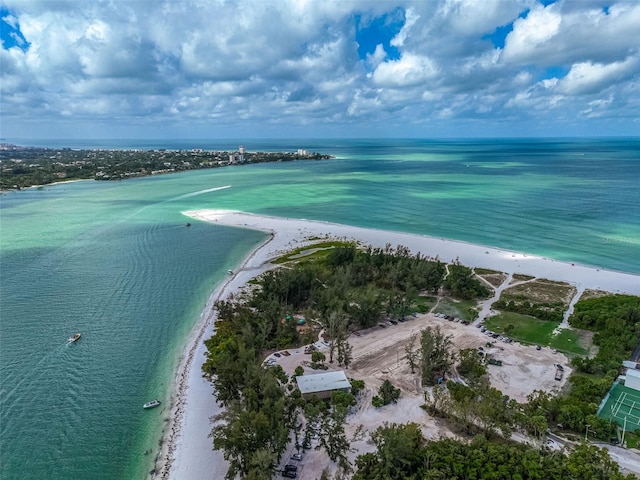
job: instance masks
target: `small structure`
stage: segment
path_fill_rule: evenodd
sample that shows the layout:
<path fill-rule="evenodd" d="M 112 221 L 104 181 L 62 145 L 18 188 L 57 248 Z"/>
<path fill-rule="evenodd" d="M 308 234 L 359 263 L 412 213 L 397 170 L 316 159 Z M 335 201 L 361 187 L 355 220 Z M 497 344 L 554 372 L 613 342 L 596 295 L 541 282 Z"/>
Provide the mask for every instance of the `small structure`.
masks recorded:
<path fill-rule="evenodd" d="M 555 380 L 560 381 L 562 380 L 563 376 L 563 370 L 557 367 L 556 366 Z"/>
<path fill-rule="evenodd" d="M 297 376 L 296 379 L 298 387 L 304 399 L 308 399 L 314 396 L 321 399 L 330 398 L 332 392 L 337 391 L 350 392 L 351 385 L 343 370 L 334 372 Z"/>
<path fill-rule="evenodd" d="M 640 370 L 636 369 L 628 368 L 626 372 L 625 379 L 625 386 L 635 390 L 640 390 Z"/>

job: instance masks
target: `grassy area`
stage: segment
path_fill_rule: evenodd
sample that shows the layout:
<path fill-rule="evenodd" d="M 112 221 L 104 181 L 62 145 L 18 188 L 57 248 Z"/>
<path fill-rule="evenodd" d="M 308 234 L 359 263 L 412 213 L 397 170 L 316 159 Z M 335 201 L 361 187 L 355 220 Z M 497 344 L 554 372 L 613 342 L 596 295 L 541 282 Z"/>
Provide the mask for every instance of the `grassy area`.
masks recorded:
<path fill-rule="evenodd" d="M 457 317 L 469 321 L 473 321 L 477 316 L 475 309 L 477 302 L 473 300 L 458 300 L 450 298 L 445 298 L 440 300 L 439 304 L 434 311 L 434 313 L 440 313 Z"/>
<path fill-rule="evenodd" d="M 495 273 L 497 274 L 476 274 L 480 277 L 490 283 L 493 287 L 497 287 L 499 286 L 506 280 L 507 276 L 505 274 L 499 273 Z"/>
<path fill-rule="evenodd" d="M 274 260 L 272 263 L 281 264 L 291 261 L 304 259 L 305 260 L 323 258 L 327 256 L 332 249 L 343 246 L 349 246 L 353 245 L 353 242 L 336 241 L 325 241 L 295 249 L 280 257 Z"/>
<path fill-rule="evenodd" d="M 474 268 L 474 272 L 478 275 L 495 275 L 497 274 L 504 275 L 504 273 L 499 271 L 483 268 Z"/>
<path fill-rule="evenodd" d="M 513 277 L 513 281 L 524 281 L 531 280 L 535 278 L 536 277 L 522 274 L 513 274 L 512 279 Z"/>
<path fill-rule="evenodd" d="M 627 432 L 624 436 L 624 442 L 626 443 L 626 447 L 629 448 L 638 448 L 638 444 L 640 443 L 640 435 L 633 433 Z"/>
<path fill-rule="evenodd" d="M 533 317 L 516 313 L 506 312 L 499 315 L 487 318 L 484 323 L 487 328 L 497 333 L 505 334 L 517 341 L 532 344 L 547 345 L 550 343 L 553 331 L 558 326 L 557 322 L 539 320 Z M 512 324 L 512 328 L 507 327 Z"/>
<path fill-rule="evenodd" d="M 525 296 L 531 303 L 552 305 L 557 304 L 568 305 L 575 292 L 575 287 L 567 283 L 557 282 L 541 279 L 537 280 L 509 288 L 503 291 L 501 295 L 501 299 L 507 301 L 514 299 L 518 299 Z"/>
<path fill-rule="evenodd" d="M 592 298 L 599 298 L 601 297 L 610 295 L 610 293 L 599 290 L 586 289 L 580 298 L 581 301 L 584 300 Z"/>
<path fill-rule="evenodd" d="M 430 311 L 437 302 L 437 298 L 429 296 L 423 296 L 417 295 L 414 299 L 411 305 L 411 310 L 417 312 L 422 313 L 426 313 Z"/>
<path fill-rule="evenodd" d="M 588 354 L 588 348 L 585 348 L 581 343 L 580 333 L 574 330 L 568 329 L 562 329 L 557 335 L 553 336 L 549 345 L 551 347 L 560 351 L 584 355 Z"/>
<path fill-rule="evenodd" d="M 548 346 L 563 352 L 585 355 L 588 350 L 581 345 L 579 332 L 574 330 L 564 329 L 556 335 L 552 334 L 559 322 L 540 320 L 530 316 L 510 312 L 506 312 L 499 315 L 486 319 L 484 323 L 487 328 L 497 333 L 505 334 L 517 341 L 524 343 Z M 506 327 L 512 324 L 512 328 Z"/>

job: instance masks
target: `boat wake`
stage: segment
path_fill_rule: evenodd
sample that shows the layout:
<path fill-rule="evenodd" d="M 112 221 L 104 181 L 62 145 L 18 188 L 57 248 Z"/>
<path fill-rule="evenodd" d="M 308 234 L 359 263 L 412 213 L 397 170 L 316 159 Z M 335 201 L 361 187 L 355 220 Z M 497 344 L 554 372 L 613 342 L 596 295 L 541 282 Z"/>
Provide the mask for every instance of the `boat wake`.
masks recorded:
<path fill-rule="evenodd" d="M 227 186 L 216 187 L 202 190 L 182 195 L 175 197 L 169 200 L 172 201 L 179 200 L 208 193 L 225 189 L 231 188 L 231 185 L 225 185 Z"/>

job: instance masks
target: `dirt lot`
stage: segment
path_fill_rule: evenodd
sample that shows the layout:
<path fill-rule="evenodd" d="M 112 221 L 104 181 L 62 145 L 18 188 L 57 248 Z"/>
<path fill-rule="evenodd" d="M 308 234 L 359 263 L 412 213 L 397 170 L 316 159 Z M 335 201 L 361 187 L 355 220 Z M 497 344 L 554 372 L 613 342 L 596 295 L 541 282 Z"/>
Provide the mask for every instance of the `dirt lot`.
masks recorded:
<path fill-rule="evenodd" d="M 411 334 L 416 333 L 429 326 L 439 326 L 445 334 L 451 335 L 456 349 L 483 347 L 494 359 L 503 361 L 503 366 L 488 365 L 491 383 L 505 394 L 523 403 L 533 390 L 558 391 L 564 384 L 571 371 L 567 357 L 548 348 L 538 350 L 534 347 L 513 343 L 508 344 L 488 337 L 477 328 L 438 318 L 430 314 L 424 314 L 405 322 L 383 328 L 377 327 L 350 336 L 349 341 L 353 348 L 353 363 L 345 372 L 348 377 L 365 380 L 367 390 L 359 402 L 356 412 L 348 417 L 347 433 L 350 437 L 360 424 L 369 432 L 386 422 L 404 423 L 412 421 L 421 424 L 425 437 L 435 439 L 441 436 L 451 436 L 450 432 L 422 410 L 423 392 L 418 374 L 411 374 L 405 358 L 404 347 Z M 301 478 L 318 478 L 325 467 L 335 468 L 323 451 L 312 450 L 307 451 L 299 465 Z M 305 366 L 305 374 L 321 373 L 310 368 L 310 357 L 302 348 L 289 350 L 289 354 L 278 357 L 271 356 L 290 376 L 298 365 Z M 398 404 L 377 409 L 371 406 L 371 398 L 386 378 L 403 391 Z M 357 451 L 350 455 L 351 461 L 360 453 L 374 450 L 367 437 L 351 444 Z M 555 364 L 563 364 L 565 375 L 561 381 L 555 380 Z M 328 356 L 328 346 L 319 340 L 315 345 Z M 494 342 L 494 348 L 486 348 L 487 341 Z"/>

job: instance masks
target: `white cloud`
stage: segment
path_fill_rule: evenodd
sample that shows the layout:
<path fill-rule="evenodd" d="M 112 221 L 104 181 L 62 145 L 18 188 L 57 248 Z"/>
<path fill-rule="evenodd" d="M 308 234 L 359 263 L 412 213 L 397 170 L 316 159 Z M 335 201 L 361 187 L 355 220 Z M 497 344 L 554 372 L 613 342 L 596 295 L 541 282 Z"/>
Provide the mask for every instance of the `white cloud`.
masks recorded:
<path fill-rule="evenodd" d="M 621 62 L 614 62 L 606 65 L 589 62 L 584 62 L 575 64 L 564 78 L 559 81 L 557 87 L 558 91 L 568 95 L 575 95 L 597 93 L 613 84 L 623 81 L 631 76 L 640 74 L 640 61 L 637 57 L 633 57 Z"/>
<path fill-rule="evenodd" d="M 506 2 L 502 0 L 446 0 L 440 8 L 441 15 L 448 21 L 451 28 L 455 31 L 465 35 L 479 34 L 480 35 L 493 32 L 497 26 L 501 26 L 510 22 L 523 10 L 534 2 L 525 0 Z"/>
<path fill-rule="evenodd" d="M 408 124 L 417 129 L 437 119 L 454 125 L 481 118 L 485 124 L 499 123 L 502 135 L 505 115 L 517 121 L 556 121 L 561 110 L 575 117 L 591 108 L 601 118 L 637 118 L 640 21 L 640 4 L 614 1 L 606 14 L 597 3 L 560 1 L 545 8 L 535 0 L 458 0 L 300 1 L 296 0 L 174 1 L 63 2 L 7 0 L 8 19 L 20 28 L 31 47 L 0 50 L 3 121 L 3 136 L 26 131 L 38 120 L 45 129 L 63 117 L 73 135 L 73 126 L 94 122 L 121 132 L 122 125 L 174 125 L 188 120 L 190 129 L 198 127 L 211 132 L 223 124 L 254 131 L 267 123 L 286 132 L 287 126 L 314 125 L 333 125 L 340 134 L 351 128 L 357 137 L 359 123 L 406 133 Z M 390 60 L 381 43 L 366 59 L 358 58 L 355 16 L 372 20 L 387 12 L 397 18 L 404 11 L 405 24 L 390 42 L 399 52 L 399 58 Z M 512 21 L 515 25 L 502 51 L 484 37 Z M 563 78 L 548 78 L 547 67 L 561 71 L 569 73 Z M 527 18 L 517 18 L 529 6 Z M 614 98 L 611 102 L 593 103 L 602 99 Z"/>
<path fill-rule="evenodd" d="M 375 69 L 379 64 L 383 62 L 387 55 L 382 44 L 378 44 L 373 54 L 367 54 L 367 63 L 369 64 L 370 68 Z"/>
<path fill-rule="evenodd" d="M 557 5 L 553 4 L 546 7 L 540 6 L 532 10 L 525 19 L 519 19 L 514 22 L 513 30 L 507 37 L 504 50 L 504 56 L 506 60 L 517 58 L 530 58 L 537 50 L 540 46 L 545 44 L 551 40 L 557 35 L 560 30 L 561 16 L 557 11 Z"/>
<path fill-rule="evenodd" d="M 532 9 L 526 18 L 515 20 L 513 27 L 513 31 L 507 36 L 503 54 L 503 61 L 510 64 L 532 64 L 543 66 L 562 64 L 570 64 L 589 61 L 606 63 L 626 58 L 629 54 L 638 53 L 640 47 L 637 41 L 630 40 L 640 38 L 640 3 L 620 2 L 609 6 L 608 14 L 600 7 L 595 7 L 587 2 L 558 2 L 545 7 L 540 5 Z"/>
<path fill-rule="evenodd" d="M 436 77 L 439 70 L 432 60 L 427 57 L 406 53 L 398 60 L 387 61 L 380 64 L 373 73 L 373 81 L 376 86 L 387 87 L 403 87 L 420 85 Z"/>

